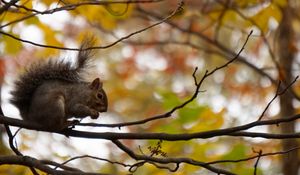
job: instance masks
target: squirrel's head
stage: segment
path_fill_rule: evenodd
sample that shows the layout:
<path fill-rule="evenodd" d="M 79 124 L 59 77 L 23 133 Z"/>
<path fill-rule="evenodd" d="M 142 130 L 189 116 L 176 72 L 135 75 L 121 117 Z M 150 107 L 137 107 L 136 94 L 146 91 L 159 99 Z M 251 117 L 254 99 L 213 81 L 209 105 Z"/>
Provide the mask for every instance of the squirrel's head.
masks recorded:
<path fill-rule="evenodd" d="M 89 103 L 89 107 L 98 111 L 99 112 L 106 112 L 108 107 L 108 103 L 107 96 L 104 90 L 103 89 L 103 84 L 100 80 L 99 78 L 95 78 L 89 85 L 89 87 L 92 91 L 92 96 Z"/>

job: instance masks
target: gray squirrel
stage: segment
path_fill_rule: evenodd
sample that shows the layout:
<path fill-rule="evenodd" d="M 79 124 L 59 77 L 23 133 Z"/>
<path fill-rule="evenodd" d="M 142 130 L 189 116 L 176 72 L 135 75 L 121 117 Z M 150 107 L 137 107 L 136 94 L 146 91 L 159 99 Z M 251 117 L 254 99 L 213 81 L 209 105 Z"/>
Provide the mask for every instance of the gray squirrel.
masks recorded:
<path fill-rule="evenodd" d="M 93 44 L 91 41 L 84 41 L 77 56 L 76 64 L 74 67 L 69 63 L 51 60 L 32 64 L 19 78 L 15 83 L 15 86 L 11 93 L 12 95 L 10 102 L 18 108 L 23 119 L 23 120 L 39 124 L 47 130 L 56 131 L 60 131 L 72 126 L 72 121 L 67 120 L 71 118 L 84 118 L 89 116 L 93 119 L 97 119 L 100 112 L 106 112 L 108 105 L 107 96 L 103 88 L 103 84 L 98 77 L 91 82 L 86 82 L 83 77 L 83 72 L 86 70 L 88 62 L 91 57 L 91 50 L 84 50 Z"/>

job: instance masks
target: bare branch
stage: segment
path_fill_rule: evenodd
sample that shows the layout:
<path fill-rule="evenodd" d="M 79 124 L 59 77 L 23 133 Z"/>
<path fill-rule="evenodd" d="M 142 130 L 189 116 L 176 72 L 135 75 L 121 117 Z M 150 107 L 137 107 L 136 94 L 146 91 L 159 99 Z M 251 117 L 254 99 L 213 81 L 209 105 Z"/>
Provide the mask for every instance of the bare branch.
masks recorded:
<path fill-rule="evenodd" d="M 68 136 L 77 137 L 94 138 L 111 140 L 120 139 L 136 139 L 147 140 L 151 139 L 158 140 L 177 141 L 181 140 L 202 139 L 210 138 L 220 136 L 238 136 L 251 137 L 274 138 L 279 139 L 296 138 L 300 138 L 300 133 L 290 134 L 270 134 L 264 133 L 242 132 L 243 131 L 252 128 L 256 126 L 271 125 L 283 123 L 293 121 L 300 118 L 300 114 L 290 117 L 283 118 L 270 120 L 256 121 L 247 124 L 229 128 L 223 129 L 191 133 L 178 134 L 158 133 L 122 133 L 106 132 L 100 133 L 87 132 L 71 130 L 64 131 L 63 134 Z"/>
<path fill-rule="evenodd" d="M 204 165 L 210 165 L 224 163 L 235 163 L 247 161 L 255 159 L 259 159 L 262 157 L 278 155 L 283 155 L 293 151 L 295 151 L 299 149 L 299 147 L 294 148 L 289 150 L 283 151 L 274 152 L 268 153 L 262 153 L 262 151 L 259 152 L 259 154 L 251 157 L 241 159 L 233 160 L 220 160 L 204 163 L 206 162 L 202 162 L 188 158 L 181 157 L 177 158 L 161 158 L 163 159 L 158 158 L 150 159 L 152 158 L 151 156 L 139 155 L 136 154 L 131 150 L 119 141 L 114 141 L 116 140 L 112 141 L 122 150 L 128 154 L 128 155 L 134 159 L 139 160 L 145 160 L 144 164 L 145 162 L 149 163 L 149 161 L 153 161 L 159 163 L 165 164 L 177 162 L 179 167 L 179 164 L 184 163 L 201 166 Z M 256 167 L 257 165 L 259 160 L 256 161 Z"/>
<path fill-rule="evenodd" d="M 47 174 L 71 175 L 103 175 L 100 173 L 89 173 L 65 164 L 78 159 L 88 158 L 107 162 L 111 164 L 128 168 L 130 172 L 134 172 L 139 168 L 146 164 L 150 164 L 159 169 L 165 169 L 171 172 L 176 172 L 181 164 L 187 164 L 201 167 L 213 173 L 220 174 L 233 175 L 234 173 L 222 168 L 218 164 L 227 163 L 237 163 L 251 160 L 255 161 L 253 174 L 257 175 L 259 161 L 264 157 L 275 155 L 283 155 L 293 151 L 298 151 L 298 147 L 285 151 L 269 153 L 263 153 L 262 149 L 249 157 L 233 160 L 218 160 L 210 162 L 206 162 L 186 157 L 168 157 L 166 152 L 162 151 L 161 143 L 163 140 L 174 141 L 198 140 L 216 137 L 236 137 L 243 138 L 247 137 L 254 138 L 258 137 L 268 139 L 281 139 L 300 138 L 300 132 L 283 134 L 271 133 L 249 132 L 247 130 L 258 126 L 279 125 L 284 123 L 296 121 L 300 118 L 300 114 L 274 119 L 263 120 L 264 115 L 276 98 L 287 91 L 291 91 L 295 97 L 300 99 L 291 88 L 298 78 L 298 75 L 292 82 L 283 86 L 279 83 L 274 97 L 270 100 L 257 120 L 250 123 L 232 127 L 199 132 L 174 134 L 164 133 L 155 133 L 127 132 L 123 133 L 111 132 L 92 132 L 75 130 L 74 128 L 54 132 L 69 137 L 78 137 L 88 139 L 102 139 L 109 140 L 130 157 L 137 161 L 132 164 L 128 164 L 103 158 L 87 155 L 73 157 L 64 162 L 60 163 L 49 160 L 39 160 L 32 157 L 22 155 L 14 141 L 15 134 L 11 132 L 10 127 L 17 127 L 48 132 L 53 132 L 52 130 L 47 130 L 41 126 L 30 122 L 5 117 L 0 107 L 0 124 L 4 125 L 8 135 L 9 146 L 14 151 L 16 155 L 10 156 L 0 156 L 0 165 L 8 164 L 11 165 L 23 165 L 29 167 L 34 175 L 38 175 L 36 169 L 43 171 Z M 188 28 L 177 24 L 170 20 L 183 8 L 183 0 L 180 0 L 176 8 L 166 16 L 162 17 L 154 13 L 145 11 L 141 7 L 137 7 L 138 11 L 142 13 L 150 16 L 157 20 L 150 25 L 135 31 L 124 36 L 107 45 L 87 48 L 85 50 L 96 49 L 105 49 L 127 40 L 135 35 L 142 33 L 163 23 L 168 23 L 171 27 L 183 33 L 187 33 L 189 41 L 185 42 L 169 41 L 162 41 L 156 43 L 165 44 L 182 44 L 199 49 L 204 49 L 192 43 L 191 36 L 195 36 L 200 40 L 204 40 L 209 46 L 205 51 L 221 55 L 227 60 L 226 63 L 219 66 L 211 70 L 206 70 L 202 76 L 198 80 L 197 75 L 198 67 L 195 68 L 191 75 L 194 81 L 195 89 L 189 98 L 163 114 L 157 115 L 141 120 L 129 122 L 110 124 L 84 123 L 77 124 L 81 126 L 106 127 L 119 127 L 143 124 L 156 120 L 172 117 L 175 112 L 185 107 L 197 98 L 201 91 L 203 82 L 217 71 L 224 69 L 235 61 L 240 62 L 253 69 L 261 75 L 268 78 L 274 85 L 278 82 L 270 75 L 246 60 L 241 54 L 244 50 L 253 31 L 248 34 L 241 48 L 236 52 L 218 42 L 217 40 L 221 24 L 218 20 L 215 39 L 210 38 L 202 33 L 196 33 L 190 25 Z M 52 14 L 64 10 L 73 10 L 81 6 L 90 5 L 104 5 L 111 14 L 120 15 L 127 12 L 128 4 L 133 3 L 152 3 L 164 1 L 165 0 L 137 0 L 97 1 L 89 1 L 79 2 L 75 4 L 67 4 L 61 5 L 62 1 L 57 2 L 59 7 L 43 11 L 28 8 L 23 5 L 17 4 L 17 0 L 8 1 L 0 0 L 5 5 L 0 8 L 0 14 L 10 10 L 27 15 L 15 20 L 0 26 L 0 34 L 5 35 L 19 41 L 41 47 L 56 49 L 78 51 L 81 49 L 45 45 L 22 39 L 2 29 L 3 28 L 38 15 Z M 159 140 L 155 147 L 148 147 L 150 153 L 146 156 L 140 147 L 140 154 L 134 153 L 136 152 L 120 140 Z M 125 11 L 118 14 L 110 10 L 109 4 L 123 3 L 127 5 Z M 270 46 L 264 34 L 263 38 L 268 48 L 275 65 L 278 66 Z M 224 1 L 225 8 L 220 14 L 220 18 L 223 18 L 227 10 L 231 9 L 229 1 Z"/>
<path fill-rule="evenodd" d="M 65 4 L 64 6 L 47 10 L 43 11 L 40 11 L 35 9 L 31 9 L 21 5 L 18 5 L 14 4 L 15 7 L 25 9 L 26 11 L 33 12 L 36 14 L 40 14 L 43 15 L 48 14 L 52 14 L 56 12 L 63 11 L 68 10 L 66 11 L 74 10 L 79 7 L 84 6 L 100 6 L 98 5 L 105 6 L 115 4 L 132 4 L 151 3 L 156 3 L 161 2 L 166 0 L 117 0 L 113 1 L 105 0 L 99 1 L 93 0 L 95 1 L 76 2 L 78 3 Z"/>
<path fill-rule="evenodd" d="M 234 160 L 219 160 L 215 161 L 207 162 L 207 164 L 213 164 L 230 163 L 235 163 L 247 161 L 255 159 L 259 157 L 263 157 L 279 155 L 283 155 L 289 153 L 293 151 L 297 151 L 300 147 L 296 147 L 285 151 L 281 151 L 268 153 L 262 153 L 261 155 L 257 155 L 245 158 Z"/>
<path fill-rule="evenodd" d="M 55 162 L 50 160 L 40 160 L 40 162 L 44 164 L 53 166 L 55 167 L 54 169 L 60 168 L 64 170 L 72 171 L 83 172 L 79 169 L 75 168 L 64 165 L 63 165 L 60 163 Z"/>
<path fill-rule="evenodd" d="M 92 5 L 99 5 L 106 6 L 112 4 L 129 4 L 148 3 L 156 3 L 164 1 L 165 0 L 132 0 L 128 1 L 96 1 L 80 2 L 73 4 L 68 4 L 64 6 L 56 8 L 50 9 L 43 11 L 41 11 L 33 9 L 28 8 L 25 6 L 14 4 L 15 7 L 19 9 L 24 9 L 29 12 L 31 13 L 28 15 L 15 20 L 9 22 L 1 26 L 0 25 L 0 29 L 1 29 L 10 25 L 23 21 L 35 16 L 40 15 L 52 14 L 58 12 L 63 11 L 67 11 L 74 10 L 79 7 L 81 6 Z"/>
<path fill-rule="evenodd" d="M 278 84 L 276 92 L 274 96 L 267 105 L 261 115 L 258 120 L 261 120 L 265 114 L 267 110 L 269 107 L 277 97 L 283 94 L 296 82 L 299 77 L 300 76 L 296 76 L 296 78 L 283 89 L 281 89 L 281 80 Z"/>
<path fill-rule="evenodd" d="M 88 158 L 98 160 L 107 162 L 111 164 L 115 164 L 120 165 L 124 167 L 131 167 L 131 165 L 122 163 L 121 162 L 113 161 L 107 159 L 101 158 L 95 156 L 85 155 L 81 155 L 83 156 L 79 156 L 73 157 L 62 163 L 56 166 L 55 169 L 58 167 L 60 167 L 60 165 L 64 165 L 68 163 L 77 159 Z"/>
<path fill-rule="evenodd" d="M 34 158 L 27 156 L 0 156 L 0 165 L 9 164 L 22 165 L 30 167 L 33 167 L 38 169 L 49 174 L 60 175 L 83 175 L 81 174 L 88 175 L 106 175 L 108 174 L 97 173 L 79 172 L 64 170 L 65 171 L 60 170 L 56 170 L 49 167 L 50 166 L 45 165 L 40 161 Z"/>
<path fill-rule="evenodd" d="M 121 42 L 122 41 L 127 39 L 133 36 L 143 32 L 159 25 L 165 22 L 171 18 L 182 9 L 183 4 L 182 0 L 181 0 L 177 7 L 171 14 L 159 21 L 153 24 L 141 29 L 131 33 L 121 38 L 110 44 L 103 46 L 97 46 L 93 47 L 85 48 L 85 50 L 98 49 L 105 49 L 113 46 Z M 58 46 L 48 45 L 36 43 L 28 40 L 22 39 L 6 32 L 0 30 L 0 33 L 7 36 L 19 41 L 30 44 L 36 46 L 47 48 L 65 50 L 78 51 L 81 49 L 75 48 L 62 47 Z"/>
<path fill-rule="evenodd" d="M 257 167 L 262 154 L 262 150 L 261 149 L 258 153 L 258 157 L 255 163 L 254 168 L 254 175 L 257 175 Z"/>
<path fill-rule="evenodd" d="M 300 138 L 300 132 L 293 133 L 287 134 L 280 134 L 278 133 L 274 134 L 268 133 L 252 132 L 239 131 L 239 132 L 230 133 L 228 134 L 229 136 L 246 137 L 257 138 L 274 139 L 287 139 L 296 138 Z"/>
<path fill-rule="evenodd" d="M 263 40 L 263 41 L 266 45 L 272 61 L 276 67 L 279 72 L 280 68 L 278 61 L 277 61 L 274 53 L 269 42 L 268 41 L 264 31 L 261 27 L 261 26 L 257 24 L 257 22 L 243 14 L 239 9 L 235 8 L 231 8 L 231 10 L 233 10 L 242 18 L 248 21 L 253 25 L 259 29 L 261 31 L 260 34 Z M 219 0 L 218 2 L 220 2 Z"/>
<path fill-rule="evenodd" d="M 170 21 L 166 21 L 167 25 L 168 24 L 175 29 L 176 29 L 184 33 L 189 33 L 187 34 L 192 35 L 197 37 L 201 40 L 205 41 L 208 44 L 219 49 L 226 54 L 230 56 L 229 57 L 232 56 L 236 55 L 233 51 L 228 48 L 224 47 L 226 46 L 222 44 L 217 41 L 212 39 L 205 35 L 205 34 L 189 30 L 175 23 Z M 270 75 L 264 71 L 253 64 L 247 61 L 246 58 L 240 55 L 240 59 L 236 60 L 239 62 L 245 65 L 250 68 L 255 72 L 264 77 L 268 78 L 272 83 L 272 84 L 277 85 L 278 82 Z M 161 16 L 149 11 L 147 11 L 141 8 L 138 8 L 138 11 L 144 14 L 146 14 L 156 19 L 161 19 Z M 300 96 L 293 90 L 291 89 L 289 90 L 297 100 L 300 100 Z M 269 47 L 270 54 L 272 54 L 273 53 Z M 266 44 L 268 44 L 267 40 L 265 40 Z M 228 57 L 229 56 L 223 58 L 228 59 Z"/>
<path fill-rule="evenodd" d="M 249 39 L 253 32 L 254 31 L 250 31 L 242 47 L 236 55 L 231 59 L 227 62 L 221 66 L 217 67 L 214 69 L 210 71 L 206 70 L 205 74 L 203 76 L 199 82 L 198 82 L 196 77 L 195 75 L 198 69 L 197 66 L 195 69 L 192 75 L 194 79 L 195 85 L 196 87 L 193 95 L 187 100 L 181 104 L 177 106 L 176 106 L 169 111 L 163 114 L 158 115 L 156 116 L 141 120 L 132 122 L 121 123 L 117 124 L 105 124 L 85 123 L 80 123 L 77 125 L 84 126 L 103 127 L 103 126 L 108 127 L 120 127 L 133 125 L 144 124 L 148 122 L 160 119 L 171 117 L 172 114 L 179 109 L 183 108 L 184 107 L 195 99 L 196 99 L 200 90 L 201 86 L 205 79 L 212 75 L 213 74 L 217 71 L 224 68 L 228 66 L 238 58 L 244 49 Z"/>
<path fill-rule="evenodd" d="M 220 136 L 238 136 L 251 137 L 274 138 L 279 139 L 296 138 L 300 138 L 300 133 L 288 134 L 272 134 L 262 133 L 244 132 L 240 132 L 257 126 L 270 125 L 278 125 L 282 123 L 290 122 L 296 120 L 300 118 L 300 114 L 289 117 L 282 118 L 270 120 L 255 121 L 244 125 L 222 129 L 201 132 L 189 133 L 178 134 L 156 133 L 126 133 L 104 132 L 92 132 L 80 131 L 68 129 L 61 132 L 56 132 L 56 133 L 74 137 L 78 137 L 96 139 L 116 140 L 117 139 L 129 139 L 146 140 L 150 139 L 155 140 L 160 140 L 177 141 L 181 140 L 202 139 L 210 138 Z M 36 130 L 50 132 L 41 126 L 24 121 L 16 119 L 5 117 L 0 117 L 0 124 L 6 124 L 19 127 Z"/>
<path fill-rule="evenodd" d="M 0 29 L 1 29 L 10 25 L 23 21 L 33 17 L 37 15 L 35 14 L 29 14 L 29 15 L 19 18 L 15 20 L 9 22 L 1 26 L 0 25 Z"/>
<path fill-rule="evenodd" d="M 9 145 L 12 150 L 15 154 L 19 156 L 23 156 L 21 152 L 14 146 L 14 139 L 15 135 L 13 135 L 10 129 L 9 125 L 4 123 L 4 126 L 6 130 L 6 132 L 8 136 L 9 141 Z M 34 175 L 39 175 L 35 169 L 31 166 L 29 166 L 29 167 L 31 171 Z M 1 105 L 0 107 L 0 117 L 1 119 L 4 115 Z"/>
<path fill-rule="evenodd" d="M 228 171 L 214 167 L 203 162 L 202 162 L 187 158 L 158 158 L 149 156 L 141 155 L 136 154 L 126 146 L 119 141 L 117 140 L 112 140 L 113 143 L 132 158 L 136 160 L 144 160 L 147 162 L 154 162 L 164 164 L 168 164 L 173 163 L 177 164 L 177 166 L 182 163 L 186 163 L 192 165 L 200 166 L 206 169 L 219 174 L 232 175 L 234 175 L 235 174 Z"/>
<path fill-rule="evenodd" d="M 0 14 L 4 13 L 6 11 L 12 6 L 20 0 L 11 0 L 11 1 L 7 3 L 3 2 L 3 1 L 1 2 L 5 4 L 0 8 Z"/>

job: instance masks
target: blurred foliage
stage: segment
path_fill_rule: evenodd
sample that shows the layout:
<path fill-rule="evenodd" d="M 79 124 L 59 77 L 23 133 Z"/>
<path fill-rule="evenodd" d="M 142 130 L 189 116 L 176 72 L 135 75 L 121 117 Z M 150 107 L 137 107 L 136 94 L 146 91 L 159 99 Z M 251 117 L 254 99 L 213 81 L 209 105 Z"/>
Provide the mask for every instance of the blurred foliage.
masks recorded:
<path fill-rule="evenodd" d="M 224 54 L 212 43 L 208 43 L 197 36 L 187 33 L 182 33 L 166 24 L 162 24 L 145 32 L 131 37 L 131 39 L 107 49 L 97 51 L 95 63 L 95 70 L 88 75 L 92 77 L 99 76 L 105 81 L 104 87 L 109 97 L 109 116 L 113 122 L 127 122 L 147 118 L 167 111 L 187 100 L 194 92 L 195 88 L 192 74 L 195 67 L 200 67 L 196 77 L 201 78 L 206 69 L 210 70 L 223 64 L 230 56 Z M 121 37 L 136 31 L 153 23 L 156 19 L 149 21 L 145 14 L 138 11 L 137 5 L 133 4 L 93 5 L 83 5 L 67 11 L 57 12 L 50 12 L 50 9 L 80 2 L 71 0 L 58 1 L 54 0 L 20 0 L 17 4 L 23 7 L 1 14 L 1 25 L 11 24 L 0 29 L 17 37 L 36 38 L 34 33 L 23 33 L 24 28 L 35 26 L 42 35 L 41 43 L 47 45 L 71 47 L 79 43 L 85 35 L 92 34 L 97 38 L 97 43 L 102 46 L 112 43 Z M 233 126 L 255 120 L 267 103 L 269 98 L 274 92 L 274 88 L 269 81 L 255 73 L 249 68 L 241 64 L 234 64 L 218 72 L 211 77 L 205 80 L 198 98 L 184 108 L 179 110 L 171 118 L 154 121 L 141 126 L 126 127 L 126 130 L 133 132 L 151 132 L 186 133 L 206 131 Z M 274 68 L 262 36 L 267 36 L 272 42 L 276 34 L 275 30 L 281 20 L 281 8 L 288 4 L 287 0 L 262 1 L 258 0 L 233 0 L 226 6 L 226 1 L 198 1 L 186 0 L 183 11 L 170 20 L 179 26 L 192 32 L 198 33 L 236 52 L 241 46 L 250 29 L 254 29 L 255 33 L 243 53 L 249 62 L 274 74 Z M 175 142 L 162 142 L 162 149 L 168 156 L 181 157 L 190 157 L 205 162 L 226 159 L 234 160 L 244 158 L 255 154 L 251 148 L 263 148 L 272 151 L 280 150 L 279 142 L 266 141 L 259 142 L 248 139 L 223 138 L 217 138 Z M 7 36 L 1 35 L 1 53 L 12 73 L 39 58 L 59 57 L 60 50 L 30 46 Z M 149 11 L 166 17 L 177 5 L 176 1 L 170 0 L 157 3 L 147 3 L 138 5 Z M 220 164 L 219 166 L 239 174 L 253 174 L 255 160 L 245 162 Z M 132 147 L 139 154 L 141 149 L 147 155 L 151 154 L 148 148 L 156 145 L 158 141 L 137 141 L 127 140 L 123 142 Z M 147 163 L 144 167 L 138 168 L 136 173 L 140 175 L 157 174 L 169 174 L 168 170 L 161 170 Z M 29 170 L 19 166 L 0 166 L 0 174 L 30 174 Z M 104 163 L 95 163 L 99 172 L 115 173 L 126 172 L 122 167 Z M 201 168 L 182 164 L 175 175 L 188 174 L 202 174 L 207 172 Z M 280 159 L 276 156 L 261 158 L 267 162 L 272 161 L 271 167 L 258 167 L 258 174 L 268 174 L 263 172 L 278 166 Z M 129 158 L 124 154 L 114 155 L 114 147 L 109 146 L 111 160 L 130 162 Z M 51 17 L 57 13 L 63 15 L 66 20 L 62 23 L 57 15 L 48 23 L 43 16 Z M 46 10 L 50 14 L 40 14 L 27 18 L 35 12 L 29 9 L 37 9 L 42 12 Z M 266 113 L 266 118 L 276 116 L 276 112 Z M 31 149 L 23 143 L 19 143 L 21 149 Z M 188 46 L 187 42 L 200 48 L 193 48 Z M 5 146 L 1 143 L 0 150 L 6 150 Z M 295 89 L 300 92 L 299 82 Z M 294 25 L 299 27 L 299 21 Z M 102 122 L 101 116 L 97 122 Z M 22 138 L 28 140 L 37 138 Z M 278 173 L 276 168 L 272 173 Z M 27 19 L 19 21 L 22 17 Z"/>

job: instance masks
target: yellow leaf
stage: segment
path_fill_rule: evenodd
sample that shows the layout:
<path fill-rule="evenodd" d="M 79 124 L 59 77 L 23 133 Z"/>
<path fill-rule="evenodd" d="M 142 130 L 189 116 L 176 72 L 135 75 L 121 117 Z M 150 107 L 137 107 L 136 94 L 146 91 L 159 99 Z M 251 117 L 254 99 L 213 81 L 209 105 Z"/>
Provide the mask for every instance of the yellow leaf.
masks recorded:
<path fill-rule="evenodd" d="M 46 44 L 58 46 L 63 46 L 63 44 L 57 40 L 56 36 L 55 38 L 56 33 L 51 27 L 45 24 L 39 23 L 39 25 L 36 25 L 43 31 L 44 35 L 44 39 Z"/>
<path fill-rule="evenodd" d="M 224 13 L 221 9 L 220 11 L 213 12 L 209 14 L 211 18 L 213 18 L 215 20 L 220 20 L 221 17 L 222 19 L 222 21 L 220 21 L 224 24 L 228 24 L 230 21 L 230 23 L 232 22 L 236 22 L 238 20 L 238 16 L 236 12 L 231 10 L 226 10 Z"/>
<path fill-rule="evenodd" d="M 97 7 L 90 8 L 91 10 L 90 14 L 87 16 L 90 20 L 91 22 L 95 22 L 102 26 L 105 29 L 110 30 L 115 28 L 116 26 L 115 20 L 112 18 L 111 17 L 104 7 L 97 6 Z"/>
<path fill-rule="evenodd" d="M 242 7 L 252 6 L 256 4 L 261 3 L 260 1 L 256 0 L 235 0 L 235 2 L 238 6 L 244 8 Z"/>
<path fill-rule="evenodd" d="M 22 48 L 22 43 L 19 41 L 12 38 L 8 36 L 2 35 L 3 40 L 4 44 L 5 44 L 4 49 L 7 54 L 11 54 L 15 55 L 15 54 L 19 53 L 19 52 Z M 20 37 L 15 34 L 13 34 L 14 36 L 18 37 Z"/>
<path fill-rule="evenodd" d="M 282 14 L 280 9 L 274 4 L 270 4 L 270 5 L 267 9 L 267 14 L 272 16 L 277 22 L 280 22 L 282 18 Z"/>
<path fill-rule="evenodd" d="M 43 48 L 45 49 L 38 49 L 35 54 L 35 57 L 45 59 L 45 58 L 54 57 L 58 55 L 60 53 L 59 50 L 55 49 L 47 48 Z"/>
<path fill-rule="evenodd" d="M 224 111 L 217 113 L 215 113 L 209 109 L 208 109 L 204 111 L 203 111 L 198 118 L 197 124 L 194 125 L 191 129 L 192 132 L 208 131 L 209 130 L 217 129 L 221 128 L 224 122 L 223 115 Z"/>
<path fill-rule="evenodd" d="M 117 20 L 129 18 L 127 17 L 132 13 L 133 7 L 133 5 L 115 4 L 111 5 L 87 5 L 78 7 L 75 11 L 71 11 L 71 14 L 75 16 L 81 16 L 85 17 L 88 21 L 94 24 L 102 26 L 104 29 L 109 30 L 116 28 L 117 24 Z"/>
<path fill-rule="evenodd" d="M 48 6 L 49 6 L 54 3 L 57 3 L 57 1 L 51 0 L 42 0 L 42 4 L 43 3 Z"/>
<path fill-rule="evenodd" d="M 222 20 L 223 24 L 230 22 L 234 22 L 237 21 L 238 17 L 237 19 L 238 16 L 236 12 L 231 10 L 226 10 L 226 11 L 223 17 L 222 16 Z"/>
<path fill-rule="evenodd" d="M 15 165 L 1 165 L 0 168 L 0 175 L 15 174 L 22 174 L 26 173 L 27 169 L 25 166 Z"/>
<path fill-rule="evenodd" d="M 3 19 L 2 20 L 6 22 L 8 22 L 15 21 L 15 20 L 23 18 L 24 16 L 28 16 L 26 14 L 22 13 L 15 13 L 8 11 L 6 11 L 4 17 L 3 15 Z"/>
<path fill-rule="evenodd" d="M 281 12 L 279 8 L 275 5 L 274 4 L 270 4 L 270 5 L 263 9 L 255 15 L 251 17 L 251 20 L 255 21 L 255 22 L 261 31 L 262 30 L 263 32 L 267 32 L 268 28 L 268 26 L 270 18 L 274 18 L 275 20 L 279 22 L 280 21 L 282 16 L 281 17 Z"/>
<path fill-rule="evenodd" d="M 288 3 L 287 0 L 273 0 L 273 3 L 280 6 L 281 7 L 285 7 L 287 4 Z"/>
<path fill-rule="evenodd" d="M 34 16 L 34 17 L 29 18 L 23 21 L 28 25 L 35 25 L 39 23 L 40 22 L 38 18 L 39 17 Z"/>
<path fill-rule="evenodd" d="M 30 9 L 34 8 L 33 7 L 32 2 L 32 0 L 21 0 L 17 3 L 20 4 L 21 4 L 21 5 L 26 7 Z"/>
<path fill-rule="evenodd" d="M 122 19 L 127 18 L 132 12 L 134 6 L 129 4 L 125 4 L 119 3 L 121 4 L 116 4 L 104 6 L 107 11 L 113 18 Z"/>
<path fill-rule="evenodd" d="M 54 46 L 63 47 L 63 44 L 54 36 L 56 36 L 56 32 L 50 27 L 45 24 L 39 23 L 37 26 L 43 31 L 45 44 Z M 58 55 L 59 54 L 59 50 L 55 49 L 47 48 L 43 48 L 45 49 L 38 50 L 36 53 L 36 57 L 42 58 L 46 58 Z"/>
<path fill-rule="evenodd" d="M 219 10 L 211 11 L 213 12 L 208 13 L 209 17 L 213 19 L 213 20 L 217 20 L 220 16 L 222 12 L 221 12 L 220 8 Z"/>

